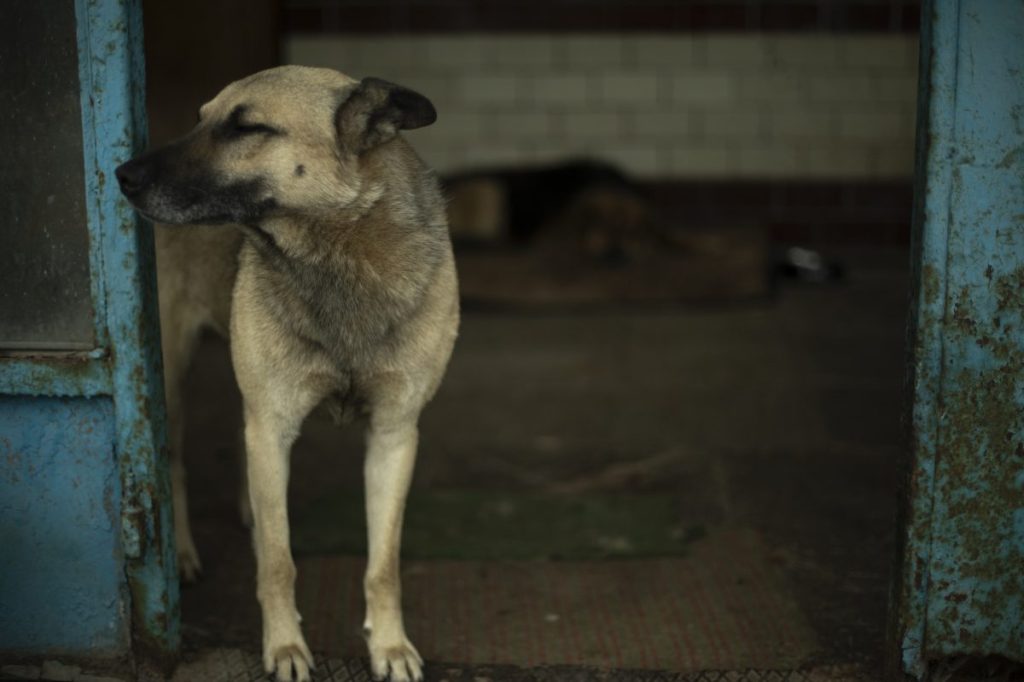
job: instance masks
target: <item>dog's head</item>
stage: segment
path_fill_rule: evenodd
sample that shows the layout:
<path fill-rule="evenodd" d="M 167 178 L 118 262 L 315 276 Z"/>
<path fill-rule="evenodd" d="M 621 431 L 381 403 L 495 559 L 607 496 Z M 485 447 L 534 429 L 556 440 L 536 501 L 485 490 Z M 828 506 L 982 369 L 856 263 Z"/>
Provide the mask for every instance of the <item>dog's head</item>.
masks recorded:
<path fill-rule="evenodd" d="M 198 124 L 185 137 L 120 165 L 115 172 L 122 192 L 141 213 L 155 221 L 178 224 L 231 222 L 255 225 L 271 215 L 287 215 L 289 211 L 328 211 L 348 206 L 360 196 L 362 183 L 360 158 L 394 139 L 399 131 L 429 125 L 437 118 L 433 105 L 423 95 L 380 79 L 368 78 L 358 81 L 331 69 L 288 66 L 263 71 L 231 84 L 200 108 Z"/>

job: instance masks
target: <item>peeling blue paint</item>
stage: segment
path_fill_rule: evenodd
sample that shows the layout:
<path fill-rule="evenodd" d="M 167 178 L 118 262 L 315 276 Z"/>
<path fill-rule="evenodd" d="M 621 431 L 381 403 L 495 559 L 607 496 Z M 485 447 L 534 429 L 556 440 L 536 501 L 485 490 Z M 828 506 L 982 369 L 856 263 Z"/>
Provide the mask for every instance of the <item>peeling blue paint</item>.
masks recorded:
<path fill-rule="evenodd" d="M 0 454 L 10 458 L 0 461 L 0 548 L 0 650 L 36 654 L 55 651 L 96 658 L 130 653 L 167 662 L 176 655 L 180 642 L 177 571 L 175 563 L 165 430 L 152 226 L 141 223 L 110 180 L 116 167 L 142 149 L 146 136 L 140 0 L 75 0 L 86 196 L 96 348 L 88 352 L 11 354 L 0 357 Z M 102 555 L 86 551 L 66 533 L 80 528 L 81 538 Z"/>
<path fill-rule="evenodd" d="M 77 0 L 83 110 L 90 113 L 85 142 L 87 192 L 92 198 L 90 219 L 97 223 L 103 263 L 105 328 L 111 347 L 110 362 L 115 409 L 117 450 L 124 488 L 122 538 L 127 559 L 126 569 L 132 594 L 134 640 L 136 649 L 159 658 L 174 656 L 180 644 L 176 558 L 174 551 L 156 289 L 152 226 L 141 222 L 110 179 L 116 167 L 143 149 L 146 135 L 141 1 L 137 0 Z"/>
<path fill-rule="evenodd" d="M 117 531 L 120 525 L 120 474 L 113 450 L 113 402 L 108 398 L 81 399 L 0 397 L 0 548 L 0 648 L 8 652 L 47 653 L 89 653 L 96 656 L 122 655 L 128 646 L 128 591 L 123 572 L 123 558 Z"/>
<path fill-rule="evenodd" d="M 0 375 L 0 395 L 55 396 L 77 396 L 90 397 L 112 394 L 113 389 L 105 349 L 99 349 L 92 351 L 36 354 L 20 357 L 8 356 L 3 359 L 4 368 Z"/>
<path fill-rule="evenodd" d="M 1020 0 L 937 0 L 925 4 L 922 31 L 921 92 L 918 139 L 918 174 L 914 226 L 914 295 L 911 325 L 911 459 L 902 564 L 893 612 L 903 671 L 925 678 L 932 663 L 949 657 L 998 655 L 1024 660 L 1024 446 L 1024 153 L 1024 131 L 1020 121 L 1024 106 L 1024 5 Z"/>

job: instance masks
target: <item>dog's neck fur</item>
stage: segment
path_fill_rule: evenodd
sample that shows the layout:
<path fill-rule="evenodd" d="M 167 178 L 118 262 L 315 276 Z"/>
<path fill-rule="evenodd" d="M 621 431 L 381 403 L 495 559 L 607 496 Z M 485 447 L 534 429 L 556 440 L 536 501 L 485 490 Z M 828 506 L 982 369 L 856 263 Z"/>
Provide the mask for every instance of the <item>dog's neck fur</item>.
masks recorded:
<path fill-rule="evenodd" d="M 418 159 L 401 156 L 397 168 L 394 159 L 369 159 L 364 162 L 362 187 L 355 201 L 330 216 L 290 216 L 269 220 L 257 228 L 246 228 L 249 243 L 254 247 L 262 275 L 277 295 L 268 299 L 278 320 L 301 337 L 324 349 L 341 365 L 357 364 L 394 341 L 392 333 L 416 312 L 420 299 L 450 246 L 438 183 Z M 389 173 L 373 173 L 373 163 L 389 163 Z M 434 217 L 426 224 L 419 223 L 423 214 Z"/>

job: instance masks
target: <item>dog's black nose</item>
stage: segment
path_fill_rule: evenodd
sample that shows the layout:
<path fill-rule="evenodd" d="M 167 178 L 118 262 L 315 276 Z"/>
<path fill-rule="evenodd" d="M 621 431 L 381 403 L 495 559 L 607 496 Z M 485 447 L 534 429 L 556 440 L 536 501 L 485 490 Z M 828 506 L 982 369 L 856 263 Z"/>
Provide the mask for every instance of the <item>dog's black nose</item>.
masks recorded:
<path fill-rule="evenodd" d="M 128 198 L 136 195 L 148 184 L 150 174 L 149 165 L 135 160 L 131 160 L 119 166 L 115 171 L 115 174 L 119 183 L 121 190 Z"/>

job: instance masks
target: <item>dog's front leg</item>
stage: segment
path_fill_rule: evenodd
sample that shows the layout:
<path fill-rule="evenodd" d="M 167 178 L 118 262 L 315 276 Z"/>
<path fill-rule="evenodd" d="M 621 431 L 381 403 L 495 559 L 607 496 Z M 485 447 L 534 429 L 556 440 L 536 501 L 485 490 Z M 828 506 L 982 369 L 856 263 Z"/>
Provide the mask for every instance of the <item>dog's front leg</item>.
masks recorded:
<path fill-rule="evenodd" d="M 296 423 L 282 423 L 282 418 L 269 411 L 260 411 L 247 406 L 245 432 L 249 489 L 253 519 L 253 534 L 257 565 L 257 595 L 263 615 L 263 654 L 265 671 L 276 674 L 278 682 L 307 682 L 310 678 L 309 672 L 313 665 L 313 658 L 301 633 L 299 613 L 296 608 L 294 590 L 296 571 L 290 550 L 287 504 L 287 491 L 290 447 L 297 436 L 301 418 Z"/>
<path fill-rule="evenodd" d="M 373 673 L 378 680 L 389 676 L 395 682 L 422 680 L 422 658 L 406 636 L 402 617 L 399 560 L 403 514 L 415 460 L 417 441 L 416 421 L 403 420 L 395 422 L 375 416 L 367 433 L 367 451 L 365 465 L 366 506 L 368 533 L 368 562 L 364 583 L 367 612 L 364 627 L 367 635 Z"/>

